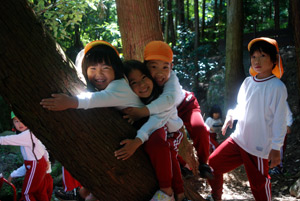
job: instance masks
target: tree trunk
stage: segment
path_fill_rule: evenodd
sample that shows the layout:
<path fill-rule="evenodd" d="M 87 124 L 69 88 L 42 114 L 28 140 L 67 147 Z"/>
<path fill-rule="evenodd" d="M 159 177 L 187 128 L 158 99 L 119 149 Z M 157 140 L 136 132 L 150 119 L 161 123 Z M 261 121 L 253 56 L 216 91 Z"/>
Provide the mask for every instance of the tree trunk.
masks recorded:
<path fill-rule="evenodd" d="M 243 5 L 242 0 L 229 0 L 227 6 L 227 19 L 226 42 L 226 61 L 225 65 L 226 69 L 225 76 L 225 110 L 232 107 L 236 105 L 236 100 L 238 91 L 240 87 L 241 83 L 245 77 L 243 67 L 243 50 L 242 45 L 243 23 L 242 18 L 243 20 Z"/>
<path fill-rule="evenodd" d="M 26 0 L 3 0 L 0 9 L 0 94 L 12 107 L 16 114 L 45 145 L 55 157 L 59 161 L 85 186 L 92 191 L 94 195 L 102 200 L 122 201 L 143 200 L 149 200 L 158 188 L 155 175 L 147 156 L 141 147 L 129 160 L 123 161 L 117 160 L 114 156 L 114 151 L 119 148 L 120 141 L 126 138 L 135 138 L 136 132 L 121 116 L 117 111 L 108 108 L 84 110 L 70 110 L 59 112 L 51 112 L 44 109 L 39 105 L 42 98 L 48 97 L 53 93 L 77 94 L 85 89 L 84 85 L 77 77 L 76 72 L 59 47 L 36 19 Z"/>
<path fill-rule="evenodd" d="M 193 87 L 193 91 L 196 92 L 197 92 L 199 87 L 198 83 L 199 81 L 199 73 L 198 56 L 197 50 L 199 46 L 199 11 L 199 9 L 198 0 L 194 0 L 194 6 L 195 24 L 195 34 L 194 49 L 195 53 L 194 64 L 195 68 L 193 74 L 194 74 L 193 79 L 194 82 Z M 194 93 L 196 94 L 198 93 Z"/>
<path fill-rule="evenodd" d="M 280 23 L 279 8 L 279 0 L 274 0 L 274 9 L 275 13 L 274 18 L 275 30 L 278 32 L 280 28 Z"/>
<path fill-rule="evenodd" d="M 202 0 L 202 20 L 201 33 L 201 37 L 204 41 L 205 35 L 205 31 L 204 33 L 205 29 L 205 13 L 206 7 L 205 9 L 206 5 L 206 0 Z"/>
<path fill-rule="evenodd" d="M 299 93 L 300 91 L 300 33 L 300 15 L 299 11 L 300 7 L 300 3 L 299 0 L 290 0 L 291 9 L 292 19 L 293 28 L 295 44 L 296 54 L 297 60 L 298 78 L 298 83 Z"/>
<path fill-rule="evenodd" d="M 158 0 L 149 0 L 145 1 L 135 0 L 116 0 L 118 17 L 118 21 L 122 38 L 123 50 L 125 60 L 126 59 L 134 59 L 142 61 L 143 59 L 143 52 L 145 45 L 149 42 L 153 40 L 162 40 L 163 38 L 160 21 L 159 14 L 158 6 L 159 4 Z"/>
<path fill-rule="evenodd" d="M 184 0 L 177 0 L 177 4 L 178 20 L 178 25 L 184 26 L 185 22 L 184 6 Z"/>

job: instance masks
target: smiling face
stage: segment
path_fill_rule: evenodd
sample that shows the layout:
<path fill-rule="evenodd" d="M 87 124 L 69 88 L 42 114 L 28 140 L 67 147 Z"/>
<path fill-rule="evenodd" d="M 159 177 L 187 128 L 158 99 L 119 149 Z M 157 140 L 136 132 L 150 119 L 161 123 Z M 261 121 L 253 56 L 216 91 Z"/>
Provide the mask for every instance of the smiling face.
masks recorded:
<path fill-rule="evenodd" d="M 14 125 L 16 129 L 17 130 L 21 132 L 22 132 L 28 129 L 17 117 L 14 117 L 13 122 Z"/>
<path fill-rule="evenodd" d="M 87 76 L 89 81 L 99 90 L 103 90 L 107 87 L 109 83 L 115 79 L 115 73 L 113 67 L 104 63 L 98 63 L 96 64 L 88 67 L 87 70 Z"/>
<path fill-rule="evenodd" d="M 257 78 L 261 79 L 266 78 L 272 75 L 272 70 L 274 66 L 274 62 L 272 62 L 272 61 L 269 54 L 264 53 L 266 52 L 256 50 L 251 56 L 251 66 L 258 74 L 257 73 Z"/>
<path fill-rule="evenodd" d="M 157 85 L 162 86 L 167 82 L 170 77 L 170 75 L 172 68 L 172 63 L 167 62 L 159 60 L 151 60 L 147 62 L 147 68 L 148 68 L 153 79 L 156 81 Z"/>
<path fill-rule="evenodd" d="M 153 89 L 153 83 L 151 79 L 145 75 L 139 70 L 135 69 L 133 69 L 129 74 L 128 76 L 129 84 L 133 91 L 141 98 L 146 98 L 150 97 L 151 94 Z"/>

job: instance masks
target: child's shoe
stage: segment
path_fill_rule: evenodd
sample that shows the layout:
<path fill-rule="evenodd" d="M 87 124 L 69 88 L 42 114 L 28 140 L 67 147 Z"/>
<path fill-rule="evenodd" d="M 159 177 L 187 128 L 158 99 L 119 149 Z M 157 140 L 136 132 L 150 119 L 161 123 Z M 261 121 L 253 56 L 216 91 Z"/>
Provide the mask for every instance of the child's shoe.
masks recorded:
<path fill-rule="evenodd" d="M 202 164 L 200 164 L 199 167 L 200 177 L 209 179 L 213 179 L 214 177 L 213 172 L 212 174 L 212 170 L 210 166 L 204 163 Z"/>
<path fill-rule="evenodd" d="M 282 174 L 282 171 L 280 167 L 277 166 L 269 170 L 269 174 L 272 175 L 278 175 Z"/>
<path fill-rule="evenodd" d="M 185 166 L 180 165 L 181 173 L 183 177 L 187 179 L 193 177 L 194 175 L 192 171 L 192 170 Z"/>
<path fill-rule="evenodd" d="M 154 195 L 150 201 L 175 201 L 174 195 L 170 196 L 166 194 L 160 190 L 158 190 Z"/>

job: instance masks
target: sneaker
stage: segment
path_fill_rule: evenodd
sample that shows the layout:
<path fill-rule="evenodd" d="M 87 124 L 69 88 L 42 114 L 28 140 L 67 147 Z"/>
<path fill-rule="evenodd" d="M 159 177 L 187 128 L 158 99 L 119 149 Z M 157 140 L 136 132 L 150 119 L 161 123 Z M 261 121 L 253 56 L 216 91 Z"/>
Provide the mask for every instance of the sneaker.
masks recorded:
<path fill-rule="evenodd" d="M 183 177 L 187 179 L 188 178 L 190 178 L 194 176 L 193 172 L 191 170 L 184 166 L 180 165 L 181 173 Z"/>
<path fill-rule="evenodd" d="M 68 191 L 66 192 L 62 190 L 58 190 L 54 193 L 56 197 L 57 198 L 62 201 L 84 201 L 84 199 L 80 197 L 78 190 L 79 192 L 79 188 L 77 188 L 71 191 Z"/>
<path fill-rule="evenodd" d="M 169 196 L 160 190 L 158 190 L 154 195 L 150 201 L 175 201 L 174 195 L 170 196 Z"/>
<path fill-rule="evenodd" d="M 66 192 L 62 190 L 56 190 L 58 191 L 54 191 L 56 192 L 54 193 L 56 197 L 57 198 L 62 201 L 74 201 L 78 200 L 76 198 L 76 196 L 75 196 L 73 191 L 68 191 Z"/>
<path fill-rule="evenodd" d="M 278 175 L 282 174 L 282 171 L 280 167 L 275 167 L 271 169 L 270 168 L 269 173 L 271 175 Z"/>
<path fill-rule="evenodd" d="M 214 175 L 213 175 L 211 167 L 209 165 L 202 163 L 204 164 L 200 164 L 199 167 L 200 177 L 209 179 L 213 179 L 214 177 Z"/>

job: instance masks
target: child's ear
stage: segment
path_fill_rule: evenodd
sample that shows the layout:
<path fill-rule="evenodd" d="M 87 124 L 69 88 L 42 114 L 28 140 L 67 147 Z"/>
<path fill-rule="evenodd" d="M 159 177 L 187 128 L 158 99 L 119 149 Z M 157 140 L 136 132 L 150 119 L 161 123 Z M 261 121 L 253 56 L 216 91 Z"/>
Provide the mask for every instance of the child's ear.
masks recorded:
<path fill-rule="evenodd" d="M 171 71 L 174 65 L 173 63 L 170 63 L 170 67 Z"/>

